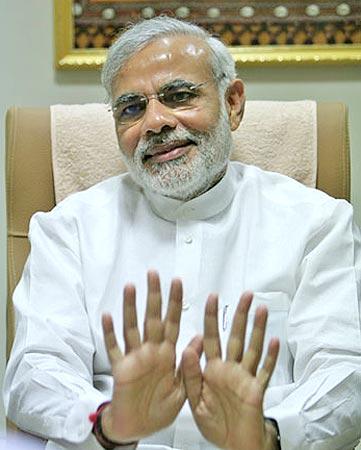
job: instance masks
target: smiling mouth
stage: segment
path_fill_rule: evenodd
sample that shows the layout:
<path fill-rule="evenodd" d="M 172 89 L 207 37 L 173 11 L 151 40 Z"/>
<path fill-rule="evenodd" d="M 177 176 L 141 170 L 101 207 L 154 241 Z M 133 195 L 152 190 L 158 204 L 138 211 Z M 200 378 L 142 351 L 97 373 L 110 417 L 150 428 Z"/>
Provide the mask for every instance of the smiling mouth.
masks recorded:
<path fill-rule="evenodd" d="M 151 162 L 158 163 L 164 162 L 176 159 L 182 156 L 190 150 L 191 146 L 196 145 L 194 141 L 186 139 L 188 140 L 173 141 L 169 143 L 165 144 L 157 145 L 153 146 L 151 150 L 146 153 L 143 159 L 143 163 L 147 163 Z"/>

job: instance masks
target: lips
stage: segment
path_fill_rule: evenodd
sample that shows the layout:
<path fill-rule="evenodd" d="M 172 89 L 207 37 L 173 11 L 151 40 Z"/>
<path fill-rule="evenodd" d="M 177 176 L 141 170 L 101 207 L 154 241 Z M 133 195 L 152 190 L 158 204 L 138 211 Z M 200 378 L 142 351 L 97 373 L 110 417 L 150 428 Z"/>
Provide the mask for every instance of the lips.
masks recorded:
<path fill-rule="evenodd" d="M 150 149 L 146 153 L 143 160 L 145 162 L 163 162 L 172 160 L 177 158 L 185 154 L 189 150 L 191 146 L 195 144 L 193 141 L 186 139 L 188 140 L 180 140 L 174 141 L 164 144 L 155 145 Z"/>

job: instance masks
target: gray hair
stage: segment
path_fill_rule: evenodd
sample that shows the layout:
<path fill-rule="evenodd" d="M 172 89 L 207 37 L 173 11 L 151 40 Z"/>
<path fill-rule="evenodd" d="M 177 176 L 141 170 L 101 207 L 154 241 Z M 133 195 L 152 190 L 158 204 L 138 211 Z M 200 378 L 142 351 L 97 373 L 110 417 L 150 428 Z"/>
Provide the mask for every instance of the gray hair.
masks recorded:
<path fill-rule="evenodd" d="M 224 44 L 219 40 L 213 37 L 205 30 L 193 24 L 165 16 L 160 16 L 152 19 L 140 21 L 122 34 L 109 49 L 107 59 L 103 67 L 101 78 L 102 83 L 108 95 L 108 100 L 112 99 L 112 87 L 114 79 L 118 73 L 132 56 L 152 42 L 163 36 L 168 36 L 187 35 L 200 38 L 207 44 L 210 50 L 210 63 L 214 79 L 217 83 L 220 94 L 223 95 L 229 84 L 236 76 L 235 64 L 233 58 Z"/>

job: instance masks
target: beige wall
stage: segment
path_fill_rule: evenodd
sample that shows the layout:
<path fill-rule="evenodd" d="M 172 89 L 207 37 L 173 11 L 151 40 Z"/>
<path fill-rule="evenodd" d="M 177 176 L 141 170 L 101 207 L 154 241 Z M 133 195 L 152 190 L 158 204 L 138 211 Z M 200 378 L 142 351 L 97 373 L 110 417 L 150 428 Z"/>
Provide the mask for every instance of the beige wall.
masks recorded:
<path fill-rule="evenodd" d="M 48 105 L 54 103 L 76 103 L 102 101 L 103 92 L 99 85 L 99 72 L 56 72 L 53 68 L 53 45 L 52 2 L 48 0 L 0 0 L 0 42 L 2 42 L 0 80 L 0 116 L 1 120 L 0 137 L 0 314 L 0 382 L 2 382 L 5 356 L 5 300 L 6 296 L 5 273 L 5 217 L 4 194 L 4 116 L 6 108 L 13 104 L 25 106 Z M 240 70 L 240 74 L 247 84 L 248 99 L 282 99 L 287 100 L 308 98 L 319 100 L 339 100 L 349 105 L 352 154 L 352 198 L 355 208 L 357 221 L 361 225 L 361 179 L 359 175 L 361 171 L 361 66 L 297 67 L 292 66 L 279 68 L 245 68 Z M 0 434 L 4 427 L 3 409 L 0 405 Z"/>

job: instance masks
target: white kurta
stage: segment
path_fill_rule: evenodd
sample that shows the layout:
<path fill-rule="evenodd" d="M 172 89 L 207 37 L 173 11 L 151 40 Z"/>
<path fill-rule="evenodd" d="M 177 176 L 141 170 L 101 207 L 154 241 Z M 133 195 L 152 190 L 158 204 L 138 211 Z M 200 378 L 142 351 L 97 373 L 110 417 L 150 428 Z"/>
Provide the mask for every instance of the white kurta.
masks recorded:
<path fill-rule="evenodd" d="M 205 300 L 210 292 L 218 292 L 220 297 L 219 321 L 222 346 L 226 343 L 234 311 L 240 295 L 246 289 L 254 291 L 255 297 L 250 316 L 250 322 L 257 304 L 265 304 L 270 309 L 266 340 L 277 335 L 281 341 L 280 356 L 265 399 L 265 414 L 276 419 L 280 427 L 282 450 L 350 449 L 360 435 L 361 413 L 361 379 L 360 292 L 361 254 L 359 230 L 352 224 L 352 207 L 345 201 L 334 200 L 321 192 L 307 188 L 284 176 L 231 162 L 224 179 L 208 192 L 188 202 L 184 202 L 144 193 L 127 174 L 107 180 L 83 192 L 70 196 L 50 212 L 34 214 L 30 226 L 31 252 L 21 280 L 13 296 L 17 317 L 17 334 L 5 378 L 5 403 L 8 416 L 21 428 L 58 442 L 47 444 L 49 448 L 100 449 L 92 434 L 88 415 L 102 402 L 111 398 L 112 380 L 101 329 L 101 313 L 107 311 L 113 314 L 119 341 L 122 345 L 122 289 L 126 282 L 134 282 L 137 288 L 139 323 L 143 321 L 146 295 L 146 271 L 151 268 L 160 271 L 165 310 L 171 277 L 180 276 L 184 283 L 184 305 L 177 351 L 178 360 L 191 337 L 202 332 Z M 187 403 L 173 425 L 140 443 L 139 448 L 197 450 L 215 448 L 198 433 Z"/>

